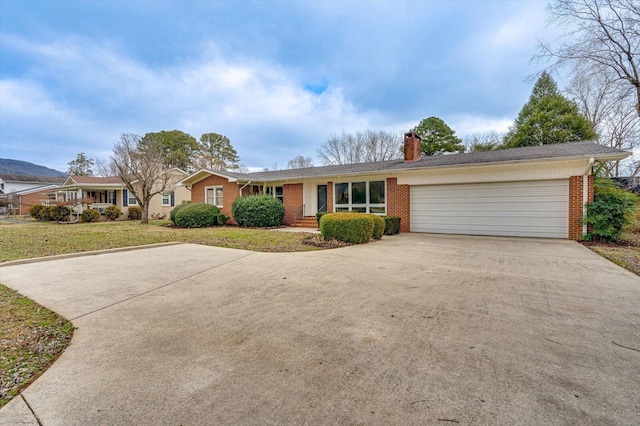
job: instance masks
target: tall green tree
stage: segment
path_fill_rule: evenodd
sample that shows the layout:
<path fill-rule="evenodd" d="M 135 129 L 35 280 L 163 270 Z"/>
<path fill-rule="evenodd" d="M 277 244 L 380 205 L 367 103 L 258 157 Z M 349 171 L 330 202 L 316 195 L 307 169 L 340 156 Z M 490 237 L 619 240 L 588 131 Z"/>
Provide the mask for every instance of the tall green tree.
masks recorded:
<path fill-rule="evenodd" d="M 163 130 L 159 132 L 150 132 L 144 135 L 140 142 L 142 147 L 148 144 L 153 140 L 155 144 L 156 139 L 162 144 L 165 155 L 165 165 L 172 167 L 177 167 L 188 172 L 193 169 L 193 158 L 199 149 L 198 141 L 192 136 L 179 130 L 175 130 L 167 131 Z"/>
<path fill-rule="evenodd" d="M 68 163 L 68 167 L 67 174 L 71 175 L 80 176 L 93 176 L 93 172 L 92 168 L 95 163 L 91 158 L 86 157 L 85 153 L 78 153 L 76 159 Z"/>
<path fill-rule="evenodd" d="M 240 159 L 237 152 L 233 147 L 228 137 L 215 133 L 206 133 L 201 135 L 199 142 L 199 150 L 195 162 L 198 167 L 221 171 L 226 170 L 238 170 Z"/>
<path fill-rule="evenodd" d="M 442 119 L 435 117 L 428 117 L 420 122 L 417 126 L 411 130 L 421 137 L 422 143 L 422 153 L 427 156 L 439 155 L 448 152 L 454 153 L 465 151 L 465 147 L 461 139 L 456 136 L 454 132 Z"/>
<path fill-rule="evenodd" d="M 535 84 L 528 101 L 522 108 L 509 132 L 505 136 L 503 145 L 507 148 L 579 141 L 597 139 L 593 124 L 584 116 L 580 112 L 576 104 L 570 101 L 560 94 L 555 82 L 548 73 L 543 72 Z"/>

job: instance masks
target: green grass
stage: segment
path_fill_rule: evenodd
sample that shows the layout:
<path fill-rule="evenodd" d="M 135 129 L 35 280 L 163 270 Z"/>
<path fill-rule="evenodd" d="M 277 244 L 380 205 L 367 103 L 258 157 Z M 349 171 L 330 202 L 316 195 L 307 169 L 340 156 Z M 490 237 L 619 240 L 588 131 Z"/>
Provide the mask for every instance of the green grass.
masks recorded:
<path fill-rule="evenodd" d="M 10 400 L 48 368 L 68 345 L 73 334 L 73 327 L 71 323 L 49 310 L 22 296 L 16 292 L 0 284 L 0 351 L 0 407 L 4 406 Z"/>
<path fill-rule="evenodd" d="M 190 229 L 183 229 L 168 227 L 169 221 L 153 221 L 148 225 L 142 225 L 137 221 L 115 221 L 94 223 L 62 224 L 46 222 L 15 223 L 10 226 L 4 226 L 0 232 L 0 262 L 22 259 L 97 250 L 135 246 L 175 241 L 264 252 L 288 252 L 318 250 L 318 248 L 301 242 L 310 234 L 304 233 L 276 232 L 271 230 L 251 229 L 235 227 L 225 227 Z"/>

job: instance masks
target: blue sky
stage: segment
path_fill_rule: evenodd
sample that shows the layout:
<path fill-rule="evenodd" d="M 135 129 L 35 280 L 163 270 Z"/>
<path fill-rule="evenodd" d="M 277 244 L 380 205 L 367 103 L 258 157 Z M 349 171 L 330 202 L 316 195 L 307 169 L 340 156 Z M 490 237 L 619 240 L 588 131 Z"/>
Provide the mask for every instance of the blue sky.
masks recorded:
<path fill-rule="evenodd" d="M 79 151 L 93 158 L 107 158 L 119 134 L 181 129 L 197 138 L 205 131 L 226 134 L 248 168 L 285 167 L 288 160 L 298 155 L 312 157 L 317 165 L 316 151 L 332 132 L 365 130 L 407 131 L 425 117 L 436 116 L 445 120 L 461 137 L 473 132 L 490 130 L 505 131 L 529 96 L 531 85 L 525 78 L 540 70 L 541 65 L 529 63 L 539 40 L 553 40 L 553 30 L 548 24 L 544 1 L 425 1 L 399 2 L 316 1 L 256 2 L 234 1 L 50 1 L 1 0 L 0 13 L 0 157 L 29 161 L 64 171 Z"/>

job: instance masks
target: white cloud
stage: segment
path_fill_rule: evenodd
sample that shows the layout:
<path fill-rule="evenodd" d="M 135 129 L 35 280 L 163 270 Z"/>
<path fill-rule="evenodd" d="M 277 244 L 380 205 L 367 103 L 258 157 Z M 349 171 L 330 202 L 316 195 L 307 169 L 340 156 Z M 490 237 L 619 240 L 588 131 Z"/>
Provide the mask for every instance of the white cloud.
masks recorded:
<path fill-rule="evenodd" d="M 498 118 L 464 114 L 466 115 L 458 115 L 450 117 L 447 121 L 452 129 L 454 129 L 459 137 L 464 137 L 470 134 L 492 131 L 496 131 L 498 133 L 506 133 L 508 129 L 513 123 L 513 119 L 509 118 Z"/>

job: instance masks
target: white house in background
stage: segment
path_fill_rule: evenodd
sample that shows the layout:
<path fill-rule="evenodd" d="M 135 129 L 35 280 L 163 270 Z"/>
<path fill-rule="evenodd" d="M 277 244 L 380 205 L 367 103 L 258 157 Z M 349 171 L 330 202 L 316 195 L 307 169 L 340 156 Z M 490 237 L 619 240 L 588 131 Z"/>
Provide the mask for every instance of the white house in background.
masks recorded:
<path fill-rule="evenodd" d="M 7 194 L 39 188 L 44 188 L 51 185 L 60 185 L 65 181 L 65 177 L 37 176 L 13 174 L 0 174 L 0 194 Z"/>

